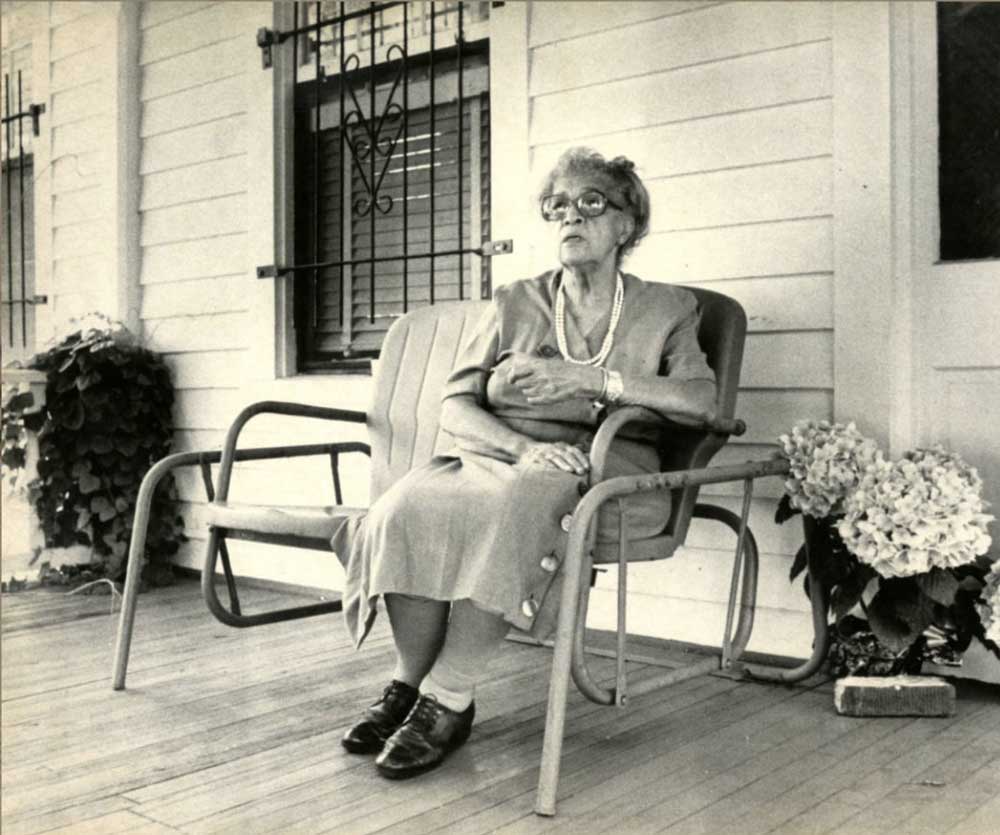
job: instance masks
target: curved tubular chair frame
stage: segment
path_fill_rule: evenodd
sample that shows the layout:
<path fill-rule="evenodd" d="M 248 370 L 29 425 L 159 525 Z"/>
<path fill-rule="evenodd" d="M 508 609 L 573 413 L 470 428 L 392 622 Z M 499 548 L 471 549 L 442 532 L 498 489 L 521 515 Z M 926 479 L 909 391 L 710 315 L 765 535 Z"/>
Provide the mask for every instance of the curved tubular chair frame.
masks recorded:
<path fill-rule="evenodd" d="M 734 667 L 748 643 L 752 627 L 758 563 L 757 546 L 747 525 L 753 482 L 756 478 L 784 475 L 789 470 L 787 461 L 776 459 L 735 465 L 664 472 L 653 475 L 615 477 L 598 482 L 587 492 L 573 513 L 563 570 L 564 576 L 554 648 L 542 757 L 535 807 L 537 815 L 554 816 L 570 676 L 586 698 L 600 704 L 624 706 L 626 702 L 624 597 L 627 539 L 623 532 L 619 545 L 618 645 L 616 687 L 611 689 L 598 686 L 590 675 L 585 657 L 584 635 L 597 513 L 603 504 L 642 492 L 700 486 L 740 480 L 746 485 L 740 517 L 724 508 L 703 504 L 695 505 L 695 516 L 723 522 L 738 535 L 722 652 L 641 682 L 630 691 L 638 695 L 706 673 Z M 815 591 L 811 598 L 814 633 L 813 652 L 807 661 L 792 669 L 742 664 L 738 668 L 753 679 L 789 683 L 812 676 L 822 664 L 828 648 L 826 592 L 813 571 L 810 558 L 808 572 Z M 741 587 L 739 615 L 735 631 L 731 628 L 738 587 Z"/>
<path fill-rule="evenodd" d="M 335 421 L 364 422 L 365 414 L 361 412 L 296 404 L 267 401 L 251 405 L 240 414 L 228 433 L 224 449 L 175 453 L 160 460 L 146 473 L 139 491 L 127 566 L 127 572 L 118 628 L 112 675 L 112 689 L 123 690 L 125 685 L 150 514 L 155 490 L 168 473 L 185 466 L 201 467 L 208 502 L 227 497 L 234 463 L 324 455 L 331 456 L 337 500 L 340 496 L 337 456 L 342 453 L 359 452 L 370 454 L 369 445 L 358 442 L 338 442 L 301 445 L 236 449 L 236 443 L 242 427 L 252 416 L 265 412 Z M 230 625 L 243 627 L 338 611 L 342 608 L 339 600 L 246 616 L 241 614 L 236 588 L 224 540 L 213 528 L 205 562 L 210 571 L 202 571 L 202 589 L 209 607 L 217 617 Z M 218 555 L 221 556 L 230 599 L 230 610 L 226 609 L 217 598 L 214 586 L 214 571 Z M 210 466 L 221 462 L 224 472 L 220 472 L 218 496 L 211 483 Z"/>
<path fill-rule="evenodd" d="M 570 677 L 586 697 L 599 704 L 624 706 L 630 696 L 712 671 L 729 670 L 760 680 L 794 683 L 818 671 L 827 653 L 827 594 L 813 569 L 813 555 L 807 551 L 814 638 L 811 657 L 793 669 L 747 664 L 740 660 L 752 633 L 758 574 L 758 548 L 748 523 L 755 479 L 785 475 L 788 462 L 776 459 L 710 468 L 710 460 L 731 435 L 743 435 L 746 427 L 734 412 L 746 319 L 741 307 L 721 294 L 691 287 L 703 311 L 699 334 L 713 369 L 721 375 L 716 414 L 675 414 L 670 419 L 638 407 L 618 408 L 606 416 L 591 443 L 591 485 L 571 516 L 550 683 L 542 761 L 535 810 L 542 815 L 554 814 Z M 330 455 L 337 503 L 341 504 L 338 455 L 364 451 L 372 460 L 371 500 L 436 449 L 441 388 L 458 344 L 484 303 L 468 302 L 419 309 L 398 320 L 386 337 L 371 411 L 367 412 L 267 401 L 243 409 L 230 428 L 222 451 L 181 453 L 159 461 L 147 474 L 139 494 L 113 674 L 113 689 L 123 689 L 152 493 L 164 475 L 179 466 L 200 465 L 209 501 L 226 512 L 212 522 L 202 575 L 202 591 L 210 611 L 225 624 L 245 627 L 340 610 L 340 600 L 250 615 L 241 612 L 226 548 L 227 536 L 311 548 L 326 547 L 317 530 L 308 526 L 240 527 L 242 518 L 227 502 L 235 462 L 315 455 Z M 734 531 L 736 543 L 724 632 L 717 654 L 629 687 L 625 676 L 627 569 L 629 561 L 668 558 L 685 540 L 692 517 L 719 522 Z M 595 683 L 586 663 L 584 635 L 593 563 L 618 563 L 617 666 L 613 688 Z M 250 418 L 265 413 L 367 424 L 369 444 L 357 442 L 237 450 L 239 435 Z M 617 550 L 596 547 L 596 515 L 603 505 L 644 491 L 670 490 L 672 510 L 661 535 L 641 544 L 630 541 L 623 522 Z M 629 422 L 653 423 L 670 431 L 660 449 L 663 473 L 604 478 L 611 441 Z M 743 481 L 741 513 L 697 501 L 700 485 Z M 221 558 L 231 605 L 225 607 L 216 594 L 215 567 Z M 213 490 L 210 466 L 219 462 L 217 489 Z"/>

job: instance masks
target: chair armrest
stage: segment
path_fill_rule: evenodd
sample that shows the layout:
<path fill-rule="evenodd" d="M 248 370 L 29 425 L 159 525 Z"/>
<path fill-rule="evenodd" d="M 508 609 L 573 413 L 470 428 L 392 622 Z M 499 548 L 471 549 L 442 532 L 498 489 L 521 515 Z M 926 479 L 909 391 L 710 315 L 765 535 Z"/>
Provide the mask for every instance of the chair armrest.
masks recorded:
<path fill-rule="evenodd" d="M 261 401 L 245 407 L 236 417 L 228 430 L 221 455 L 216 500 L 227 501 L 233 466 L 236 460 L 260 460 L 270 458 L 288 457 L 280 453 L 281 448 L 259 448 L 248 456 L 238 454 L 236 448 L 240 432 L 250 419 L 261 414 L 277 414 L 290 416 L 358 423 L 365 423 L 368 417 L 365 412 L 278 401 Z M 297 454 L 316 454 L 326 451 L 322 447 L 329 449 L 329 445 L 308 445 L 307 450 L 317 446 L 316 452 L 301 452 Z"/>
<path fill-rule="evenodd" d="M 710 433 L 741 435 L 747 430 L 743 420 L 727 418 L 696 418 L 678 415 L 676 421 L 648 408 L 636 406 L 627 406 L 610 412 L 595 434 L 590 453 L 592 484 L 603 480 L 604 472 L 611 442 L 624 426 L 632 422 L 697 429 Z"/>
<path fill-rule="evenodd" d="M 600 506 L 606 501 L 638 493 L 744 480 L 772 476 L 782 476 L 789 472 L 790 462 L 782 457 L 730 465 L 663 472 L 651 474 L 618 476 L 595 483 L 581 500 L 573 514 L 573 525 L 587 525 Z"/>

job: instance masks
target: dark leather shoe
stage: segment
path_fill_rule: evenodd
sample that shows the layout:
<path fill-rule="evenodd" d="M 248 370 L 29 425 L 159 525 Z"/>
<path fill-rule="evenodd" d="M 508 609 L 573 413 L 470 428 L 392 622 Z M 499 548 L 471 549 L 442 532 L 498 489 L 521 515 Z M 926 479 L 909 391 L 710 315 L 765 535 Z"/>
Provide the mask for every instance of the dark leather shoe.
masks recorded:
<path fill-rule="evenodd" d="M 406 779 L 435 768 L 453 751 L 460 747 L 469 738 L 475 714 L 474 702 L 460 714 L 441 705 L 433 695 L 421 695 L 403 724 L 388 740 L 375 762 L 376 768 L 382 776 L 392 779 Z"/>
<path fill-rule="evenodd" d="M 416 702 L 419 694 L 418 689 L 398 680 L 393 680 L 384 690 L 380 699 L 366 709 L 364 718 L 347 731 L 341 741 L 344 748 L 351 753 L 362 754 L 372 754 L 381 751 L 386 741 L 402 724 Z"/>

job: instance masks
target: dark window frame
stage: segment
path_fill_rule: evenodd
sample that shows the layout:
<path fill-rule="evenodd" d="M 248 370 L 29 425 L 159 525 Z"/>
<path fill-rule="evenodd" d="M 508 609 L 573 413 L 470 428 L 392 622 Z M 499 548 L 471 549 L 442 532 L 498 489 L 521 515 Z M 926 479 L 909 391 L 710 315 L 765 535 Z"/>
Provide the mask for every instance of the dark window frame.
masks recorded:
<path fill-rule="evenodd" d="M 437 31 L 439 45 L 430 50 L 417 51 L 402 62 L 405 68 L 407 91 L 415 97 L 408 103 L 409 113 L 404 117 L 403 94 L 397 77 L 394 98 L 391 90 L 394 76 L 399 70 L 401 48 L 389 46 L 391 60 L 381 60 L 373 67 L 347 64 L 349 49 L 343 49 L 347 69 L 345 90 L 353 82 L 368 99 L 368 108 L 357 107 L 366 118 L 373 111 L 377 116 L 384 112 L 386 101 L 395 102 L 394 113 L 384 117 L 383 128 L 393 128 L 392 118 L 404 122 L 402 147 L 413 148 L 422 140 L 413 137 L 410 122 L 433 120 L 436 155 L 433 170 L 439 172 L 435 181 L 439 187 L 429 190 L 437 196 L 429 199 L 438 230 L 434 237 L 432 248 L 425 229 L 422 240 L 409 239 L 405 248 L 408 259 L 403 261 L 402 245 L 394 250 L 378 227 L 378 221 L 390 217 L 368 207 L 365 228 L 375 214 L 376 233 L 367 243 L 364 254 L 337 252 L 343 233 L 332 234 L 324 240 L 322 232 L 314 234 L 309 230 L 321 227 L 316 218 L 338 222 L 343 216 L 343 197 L 336 182 L 337 193 L 321 195 L 310 193 L 302 179 L 314 175 L 316 150 L 304 147 L 303 138 L 308 142 L 315 139 L 315 119 L 320 120 L 320 138 L 341 147 L 352 144 L 340 139 L 340 119 L 329 118 L 340 97 L 341 75 L 314 71 L 313 77 L 296 83 L 293 73 L 291 97 L 291 137 L 285 146 L 295 161 L 287 183 L 287 196 L 292 218 L 288 226 L 291 239 L 286 251 L 294 257 L 294 265 L 284 270 L 292 284 L 292 316 L 295 328 L 296 373 L 368 372 L 372 358 L 377 357 L 382 336 L 396 316 L 409 309 L 455 297 L 456 292 L 463 298 L 488 298 L 491 291 L 489 258 L 474 253 L 489 237 L 490 222 L 489 201 L 489 38 L 456 42 L 453 32 Z M 353 264 L 355 275 L 349 276 L 344 297 L 335 303 L 340 306 L 351 297 L 347 312 L 354 312 L 360 304 L 377 308 L 375 321 L 368 317 L 361 328 L 356 325 L 363 320 L 356 313 L 350 323 L 345 316 L 336 335 L 345 332 L 353 338 L 343 347 L 331 349 L 329 336 L 324 346 L 319 339 L 321 332 L 313 326 L 321 315 L 329 322 L 331 283 L 340 285 L 345 268 L 339 263 L 349 260 L 370 262 L 372 258 L 389 258 L 380 253 L 392 249 L 392 263 L 383 261 L 383 274 L 395 270 L 395 277 L 363 274 L 365 265 Z M 396 202 L 389 214 L 401 205 L 407 207 L 411 224 L 416 219 L 426 224 L 431 210 L 425 205 L 422 212 L 413 210 L 408 204 L 420 204 L 411 189 L 408 201 L 401 199 L 398 180 L 400 171 L 406 167 L 411 179 L 419 180 L 418 169 L 428 169 L 428 164 L 418 165 L 409 160 L 414 152 L 398 154 L 407 164 L 398 163 L 397 150 L 390 153 L 397 182 L 393 186 L 387 176 L 388 192 Z M 423 263 L 422 271 L 431 275 L 431 279 L 415 280 L 406 291 L 405 301 L 394 298 L 380 300 L 381 296 L 400 293 L 399 262 L 414 265 Z M 296 37 L 293 65 L 306 63 L 306 51 L 313 53 L 308 60 L 315 60 L 315 48 L 307 50 L 303 45 L 316 33 L 314 27 L 311 32 Z M 447 180 L 451 177 L 451 221 L 450 240 L 441 232 L 442 219 L 449 209 L 439 185 Z M 326 174 L 345 165 L 345 157 L 323 157 L 319 170 Z M 478 147 L 473 147 L 470 124 L 472 117 L 481 119 L 478 128 Z M 463 116 L 458 121 L 455 92 L 460 81 L 462 90 Z M 329 33 L 337 31 L 336 25 L 328 28 L 324 19 L 322 40 L 329 50 Z M 462 198 L 457 197 L 454 180 L 458 170 L 462 172 Z M 477 153 L 478 185 L 472 181 L 471 159 Z M 368 169 L 362 179 L 379 182 L 381 172 Z M 455 146 L 458 126 L 462 127 L 462 151 Z M 369 85 L 373 84 L 382 101 L 376 106 Z M 369 294 L 373 282 L 376 289 L 376 302 L 373 307 Z M 317 92 L 321 88 L 322 94 L 318 117 L 316 111 Z M 353 183 L 359 182 L 357 167 L 352 165 Z M 452 125 L 442 114 L 450 105 Z M 458 283 L 456 259 L 461 268 L 463 281 Z M 462 221 L 458 220 L 457 203 L 461 199 Z M 360 227 L 356 216 L 350 225 L 352 230 Z M 320 293 L 319 287 L 328 301 L 317 303 Z M 478 84 L 469 82 L 478 71 Z M 370 8 L 372 13 L 391 4 Z M 422 83 L 424 89 L 422 104 L 419 92 Z M 386 47 L 378 49 L 381 58 L 386 52 Z M 457 8 L 453 7 L 448 12 L 456 17 Z M 352 104 L 356 103 L 346 93 L 344 98 Z M 308 165 L 303 162 L 304 155 L 310 157 Z M 376 191 L 376 198 L 382 200 L 384 195 Z M 357 126 L 357 118 L 346 124 Z M 346 159 L 350 162 L 352 155 L 348 149 Z M 424 130 L 424 140 L 432 134 Z M 463 250 L 460 255 L 451 254 L 458 249 Z M 296 30 L 303 28 L 302 24 L 296 23 Z M 446 159 L 448 152 L 452 157 L 449 163 Z M 429 153 L 425 143 L 423 154 Z M 337 147 L 329 149 L 337 155 Z M 365 163 L 371 164 L 370 154 Z M 450 95 L 442 95 L 450 88 Z M 430 94 L 432 80 L 434 93 Z M 423 202 L 428 203 L 426 192 Z M 384 94 L 390 90 L 387 100 Z"/>

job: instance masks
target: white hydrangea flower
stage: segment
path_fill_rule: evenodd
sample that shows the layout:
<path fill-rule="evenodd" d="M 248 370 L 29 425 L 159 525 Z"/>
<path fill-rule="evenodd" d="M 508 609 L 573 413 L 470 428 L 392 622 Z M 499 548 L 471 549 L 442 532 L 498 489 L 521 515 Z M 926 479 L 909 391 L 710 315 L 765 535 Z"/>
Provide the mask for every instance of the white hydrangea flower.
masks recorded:
<path fill-rule="evenodd" d="M 991 571 L 985 576 L 986 584 L 981 593 L 982 603 L 976 603 L 976 609 L 984 628 L 987 639 L 1000 645 L 1000 558 L 992 564 Z"/>
<path fill-rule="evenodd" d="M 975 469 L 958 456 L 938 446 L 931 449 L 919 449 L 906 453 L 900 461 L 890 462 L 880 457 L 867 467 L 856 487 L 843 502 L 844 516 L 837 529 L 848 549 L 884 577 L 905 577 L 927 572 L 934 568 L 949 568 L 967 564 L 988 550 L 991 540 L 986 528 L 993 517 L 985 512 L 987 505 L 981 497 L 982 482 Z"/>
<path fill-rule="evenodd" d="M 790 474 L 784 485 L 792 506 L 813 517 L 820 518 L 841 514 L 844 498 L 857 484 L 862 474 L 881 457 L 875 442 L 860 433 L 853 422 L 845 424 L 806 420 L 797 423 L 789 434 L 780 436 L 783 454 L 790 461 Z"/>

